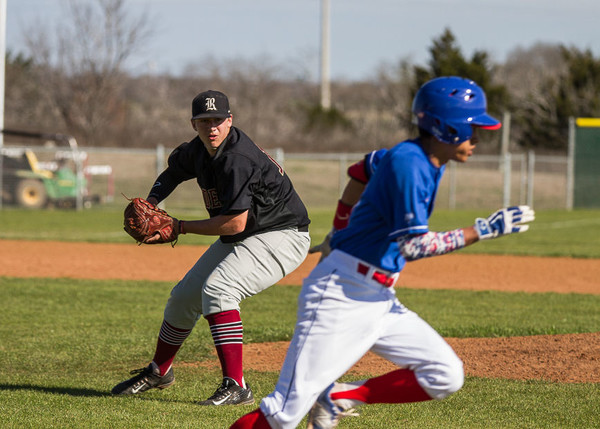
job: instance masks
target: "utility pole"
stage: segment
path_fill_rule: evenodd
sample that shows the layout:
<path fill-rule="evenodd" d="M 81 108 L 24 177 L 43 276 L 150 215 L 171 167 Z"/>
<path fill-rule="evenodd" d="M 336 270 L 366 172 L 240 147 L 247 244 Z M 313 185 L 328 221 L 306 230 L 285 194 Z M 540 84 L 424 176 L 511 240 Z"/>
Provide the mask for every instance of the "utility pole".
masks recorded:
<path fill-rule="evenodd" d="M 5 95 L 5 74 L 6 42 L 6 24 L 7 4 L 7 0 L 0 0 L 0 130 L 4 129 L 4 117 Z M 3 148 L 3 135 L 0 131 L 0 148 Z"/>
<path fill-rule="evenodd" d="M 322 4 L 321 17 L 321 94 L 321 106 L 323 110 L 329 110 L 331 106 L 330 81 L 329 51 L 330 39 L 329 19 L 330 7 L 330 0 L 321 0 Z"/>
<path fill-rule="evenodd" d="M 5 65 L 6 51 L 6 24 L 7 4 L 7 0 L 0 0 L 0 209 L 2 209 L 3 204 L 2 200 L 3 180 L 2 181 L 3 173 L 3 162 L 2 151 L 4 144 L 3 136 L 4 122 L 5 90 L 5 71 L 6 63 Z"/>

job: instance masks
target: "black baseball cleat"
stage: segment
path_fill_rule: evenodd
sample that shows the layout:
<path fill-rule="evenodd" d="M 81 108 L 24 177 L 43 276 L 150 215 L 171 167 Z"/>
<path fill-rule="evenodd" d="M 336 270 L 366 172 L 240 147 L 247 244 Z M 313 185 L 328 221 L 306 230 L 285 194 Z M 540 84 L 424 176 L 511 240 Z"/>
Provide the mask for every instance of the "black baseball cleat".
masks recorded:
<path fill-rule="evenodd" d="M 116 385 L 112 390 L 111 393 L 121 395 L 131 395 L 141 393 L 153 388 L 164 389 L 174 384 L 175 379 L 172 367 L 165 375 L 161 376 L 157 367 L 151 363 L 148 367 L 134 370 L 129 373 L 133 375 L 138 374 L 133 377 Z"/>
<path fill-rule="evenodd" d="M 221 385 L 220 385 L 212 396 L 205 400 L 197 403 L 200 405 L 245 405 L 254 403 L 254 399 L 253 394 L 249 386 L 246 388 L 239 386 L 236 381 L 228 377 L 224 377 Z"/>

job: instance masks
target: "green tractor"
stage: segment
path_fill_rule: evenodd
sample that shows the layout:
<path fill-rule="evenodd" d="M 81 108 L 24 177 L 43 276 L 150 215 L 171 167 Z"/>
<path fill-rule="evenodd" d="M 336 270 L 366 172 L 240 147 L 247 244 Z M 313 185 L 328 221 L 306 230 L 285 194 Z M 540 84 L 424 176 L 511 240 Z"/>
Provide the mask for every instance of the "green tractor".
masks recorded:
<path fill-rule="evenodd" d="M 47 207 L 76 208 L 80 206 L 89 207 L 96 199 L 99 203 L 100 197 L 95 198 L 86 195 L 87 184 L 83 174 L 77 174 L 77 170 L 82 168 L 75 161 L 79 152 L 71 144 L 71 148 L 66 152 L 71 158 L 58 158 L 51 162 L 40 163 L 32 149 L 27 147 L 0 148 L 0 160 L 2 205 L 11 205 L 34 209 Z M 65 140 L 63 135 L 51 135 L 3 130 L 3 134 L 39 138 L 55 141 Z M 46 168 L 50 163 L 54 168 Z"/>
<path fill-rule="evenodd" d="M 49 206 L 66 207 L 75 207 L 77 194 L 77 176 L 70 168 L 63 166 L 55 171 L 48 170 L 40 168 L 35 153 L 29 149 L 10 150 L 2 155 L 2 200 L 3 204 L 15 205 L 28 208 L 41 208 Z"/>

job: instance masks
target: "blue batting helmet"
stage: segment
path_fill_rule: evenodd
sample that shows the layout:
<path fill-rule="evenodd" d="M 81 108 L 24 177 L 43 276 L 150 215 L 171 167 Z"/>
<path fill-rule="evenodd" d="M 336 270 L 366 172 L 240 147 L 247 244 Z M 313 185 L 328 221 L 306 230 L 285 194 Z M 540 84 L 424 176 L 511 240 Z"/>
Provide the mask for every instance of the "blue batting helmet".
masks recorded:
<path fill-rule="evenodd" d="M 452 77 L 441 77 L 430 80 L 419 89 L 413 101 L 412 108 L 418 127 L 433 135 L 442 142 L 452 144 L 458 144 L 472 137 L 472 125 L 487 129 L 497 129 L 501 127 L 501 122 L 486 113 L 487 103 L 485 93 L 474 81 L 465 78 L 450 76 Z"/>

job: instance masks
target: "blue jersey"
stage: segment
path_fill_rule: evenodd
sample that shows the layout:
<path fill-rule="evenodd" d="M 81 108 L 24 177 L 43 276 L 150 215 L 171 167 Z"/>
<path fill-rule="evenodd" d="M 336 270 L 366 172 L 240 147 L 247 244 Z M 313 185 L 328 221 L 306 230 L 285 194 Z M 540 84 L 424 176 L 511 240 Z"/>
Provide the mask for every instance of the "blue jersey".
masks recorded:
<path fill-rule="evenodd" d="M 372 177 L 380 161 L 389 150 L 385 148 L 373 151 L 365 155 L 364 162 L 366 176 L 368 180 Z"/>
<path fill-rule="evenodd" d="M 407 261 L 401 255 L 397 239 L 403 236 L 428 232 L 428 220 L 432 212 L 437 191 L 445 166 L 437 167 L 430 162 L 420 143 L 419 139 L 403 141 L 390 149 L 380 161 L 359 202 L 353 209 L 348 227 L 335 233 L 331 241 L 331 248 L 340 250 L 388 271 L 395 272 L 401 271 Z"/>
<path fill-rule="evenodd" d="M 380 149 L 371 152 L 365 155 L 364 158 L 349 167 L 347 171 L 349 177 L 366 185 L 376 169 L 378 163 L 383 157 L 387 153 L 387 149 Z"/>

